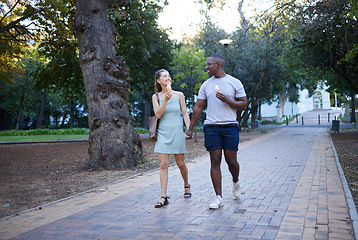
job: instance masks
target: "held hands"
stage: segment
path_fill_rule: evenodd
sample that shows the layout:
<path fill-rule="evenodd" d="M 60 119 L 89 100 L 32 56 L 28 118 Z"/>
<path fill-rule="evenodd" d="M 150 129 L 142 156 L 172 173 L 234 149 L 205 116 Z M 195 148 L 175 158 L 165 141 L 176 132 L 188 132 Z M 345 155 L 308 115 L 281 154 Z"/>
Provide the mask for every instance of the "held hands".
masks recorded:
<path fill-rule="evenodd" d="M 191 131 L 193 130 L 187 130 L 185 134 L 185 139 L 190 139 L 188 140 L 192 139 L 193 132 Z"/>

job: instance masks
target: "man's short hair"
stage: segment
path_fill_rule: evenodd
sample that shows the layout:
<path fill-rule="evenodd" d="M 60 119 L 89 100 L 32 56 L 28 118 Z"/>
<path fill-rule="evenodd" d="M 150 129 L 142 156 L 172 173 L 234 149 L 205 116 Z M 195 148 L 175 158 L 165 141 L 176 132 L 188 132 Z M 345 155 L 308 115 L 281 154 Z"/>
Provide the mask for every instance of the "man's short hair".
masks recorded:
<path fill-rule="evenodd" d="M 217 60 L 219 60 L 217 61 L 221 64 L 220 65 L 224 66 L 225 62 L 225 61 L 224 57 L 218 54 L 211 54 L 209 57 L 213 58 Z"/>

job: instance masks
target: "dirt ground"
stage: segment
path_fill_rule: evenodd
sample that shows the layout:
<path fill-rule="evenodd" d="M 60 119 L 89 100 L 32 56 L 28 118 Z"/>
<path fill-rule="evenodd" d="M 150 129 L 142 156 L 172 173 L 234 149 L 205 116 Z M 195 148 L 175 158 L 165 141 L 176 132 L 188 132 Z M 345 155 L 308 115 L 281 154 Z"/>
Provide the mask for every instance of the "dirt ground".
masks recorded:
<path fill-rule="evenodd" d="M 0 181 L 2 185 L 0 189 L 0 219 L 12 215 L 61 199 L 133 176 L 159 167 L 157 156 L 153 152 L 154 146 L 154 142 L 150 141 L 145 137 L 142 139 L 145 162 L 140 164 L 135 171 L 128 170 L 118 171 L 89 171 L 83 170 L 89 159 L 87 142 L 56 143 L 14 144 L 0 145 Z M 358 201 L 358 176 L 357 172 L 358 160 L 358 154 L 356 150 L 358 145 L 358 132 L 352 133 L 339 132 L 331 135 L 343 165 L 347 173 L 347 178 L 350 184 L 354 199 Z M 203 143 L 203 134 L 198 134 L 197 141 L 187 141 L 187 148 L 186 161 L 190 160 L 207 153 Z M 240 136 L 240 142 L 248 141 L 259 136 L 267 132 L 260 130 L 247 132 L 243 131 Z M 175 162 L 171 157 L 171 163 Z"/>
<path fill-rule="evenodd" d="M 356 206 L 358 211 L 358 131 L 340 131 L 340 132 L 330 134 L 333 141 L 342 167 L 344 172 Z"/>
<path fill-rule="evenodd" d="M 2 185 L 0 189 L 0 219 L 12 215 L 61 199 L 124 179 L 128 177 L 155 169 L 159 167 L 157 156 L 153 151 L 155 142 L 151 141 L 145 135 L 142 139 L 144 162 L 138 165 L 136 170 L 108 171 L 89 171 L 84 169 L 89 160 L 88 149 L 88 142 L 54 143 L 20 144 L 10 144 L 0 145 L 0 181 Z M 203 133 L 197 133 L 197 140 L 187 141 L 187 154 L 185 155 L 186 161 L 190 160 L 207 153 L 204 144 Z M 266 133 L 262 131 L 258 130 L 249 132 L 242 132 L 240 136 L 241 143 Z M 169 163 L 175 163 L 174 159 L 171 155 Z"/>

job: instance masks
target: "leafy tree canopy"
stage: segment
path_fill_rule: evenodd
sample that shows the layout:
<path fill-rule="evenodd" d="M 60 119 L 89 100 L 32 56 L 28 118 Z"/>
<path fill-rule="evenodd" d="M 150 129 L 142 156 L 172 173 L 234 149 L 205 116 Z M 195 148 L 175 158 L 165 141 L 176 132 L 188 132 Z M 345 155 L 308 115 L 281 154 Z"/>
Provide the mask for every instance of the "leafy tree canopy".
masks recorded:
<path fill-rule="evenodd" d="M 296 47 L 302 49 L 302 60 L 314 67 L 327 72 L 331 72 L 336 75 L 336 79 L 329 79 L 328 84 L 334 89 L 340 91 L 345 91 L 349 92 L 352 90 L 358 93 L 358 55 L 354 54 L 358 41 L 358 22 L 356 17 L 351 16 L 352 5 L 349 0 L 337 1 L 333 0 L 308 2 L 301 6 L 294 6 L 296 13 L 294 20 L 301 28 L 297 33 L 296 38 Z"/>
<path fill-rule="evenodd" d="M 29 29 L 31 24 L 24 21 L 30 17 L 34 10 L 26 1 L 20 1 L 2 0 L 0 3 L 0 80 L 8 83 L 15 79 L 13 78 L 20 77 L 25 72 L 17 67 L 17 61 L 19 61 L 23 53 L 23 49 L 27 46 L 29 40 L 33 36 Z"/>
<path fill-rule="evenodd" d="M 206 62 L 206 59 L 204 55 L 204 51 L 200 49 L 183 46 L 177 49 L 173 49 L 172 53 L 173 57 L 172 65 L 172 69 L 174 72 L 173 84 L 181 90 L 185 95 L 190 97 L 190 106 L 193 107 L 194 101 L 194 94 L 197 94 L 202 82 L 208 78 L 206 71 L 204 71 Z"/>

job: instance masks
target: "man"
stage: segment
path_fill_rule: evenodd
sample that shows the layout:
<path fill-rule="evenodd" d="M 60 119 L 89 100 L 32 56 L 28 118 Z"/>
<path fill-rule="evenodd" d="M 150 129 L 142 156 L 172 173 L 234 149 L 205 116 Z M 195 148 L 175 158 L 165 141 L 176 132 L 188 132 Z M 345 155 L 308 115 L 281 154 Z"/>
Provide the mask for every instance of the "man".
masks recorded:
<path fill-rule="evenodd" d="M 220 168 L 222 157 L 222 150 L 224 153 L 225 159 L 233 180 L 233 193 L 234 197 L 239 197 L 239 171 L 240 167 L 237 159 L 237 155 L 239 140 L 239 126 L 236 117 L 236 110 L 245 110 L 247 107 L 247 97 L 242 83 L 237 79 L 225 73 L 224 68 L 225 61 L 223 57 L 217 54 L 214 54 L 208 57 L 206 66 L 207 72 L 210 78 L 203 83 L 200 89 L 195 107 L 194 107 L 190 125 L 186 133 L 190 139 L 193 133 L 193 129 L 207 101 L 207 110 L 206 119 L 204 123 L 205 146 L 210 155 L 211 167 L 210 172 L 213 185 L 216 195 L 208 207 L 211 209 L 217 209 L 223 205 L 222 192 L 222 177 Z"/>

